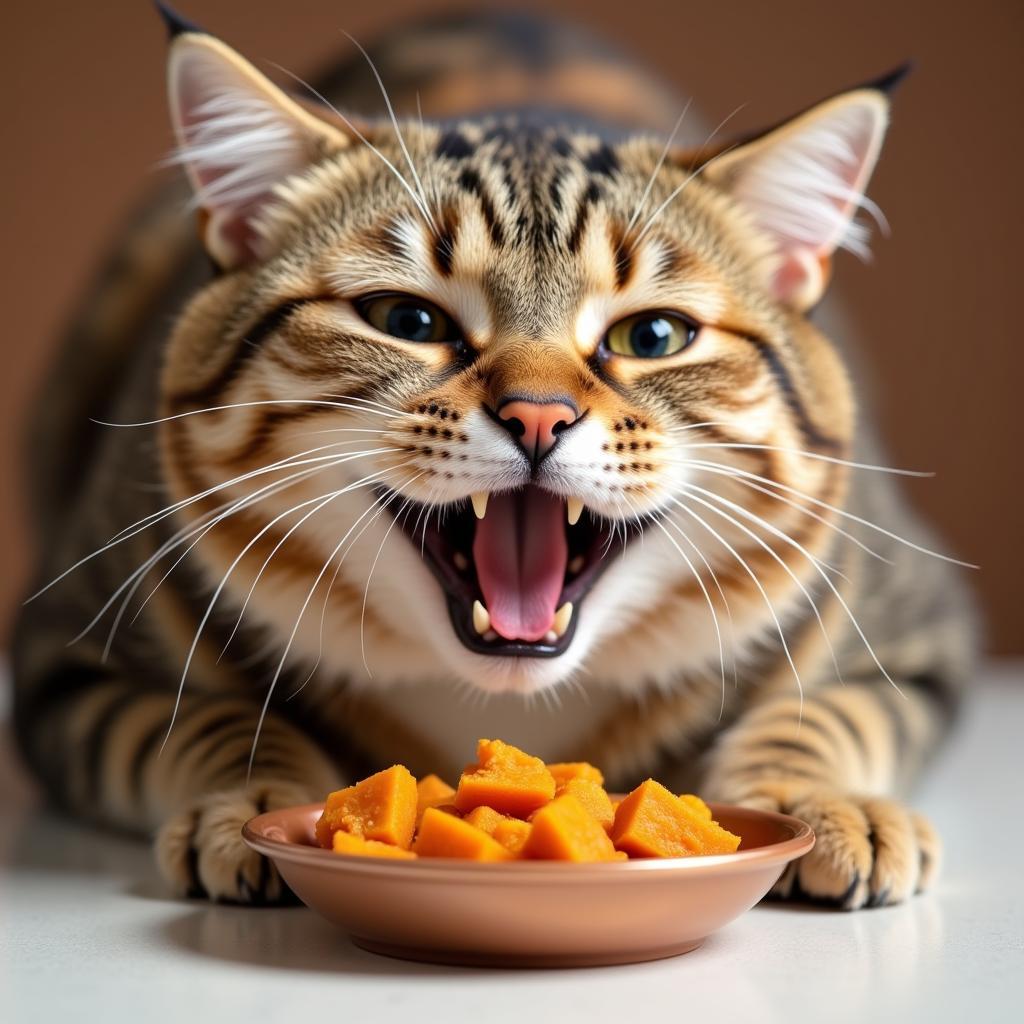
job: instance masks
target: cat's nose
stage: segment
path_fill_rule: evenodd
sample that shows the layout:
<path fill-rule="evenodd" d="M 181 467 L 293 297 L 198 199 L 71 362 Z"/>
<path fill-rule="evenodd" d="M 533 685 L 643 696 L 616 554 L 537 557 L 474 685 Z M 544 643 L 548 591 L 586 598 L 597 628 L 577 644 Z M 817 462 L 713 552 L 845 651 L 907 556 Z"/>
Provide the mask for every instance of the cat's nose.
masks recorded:
<path fill-rule="evenodd" d="M 579 411 L 575 406 L 561 400 L 508 399 L 502 402 L 496 410 L 496 419 L 517 441 L 535 468 L 556 444 L 562 432 L 579 419 Z"/>

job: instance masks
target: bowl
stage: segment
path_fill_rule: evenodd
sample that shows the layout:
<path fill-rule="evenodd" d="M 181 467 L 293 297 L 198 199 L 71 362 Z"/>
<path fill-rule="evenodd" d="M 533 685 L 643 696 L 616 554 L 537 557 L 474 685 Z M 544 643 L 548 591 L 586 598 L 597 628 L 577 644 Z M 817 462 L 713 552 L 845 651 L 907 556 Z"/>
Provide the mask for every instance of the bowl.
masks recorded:
<path fill-rule="evenodd" d="M 700 947 L 705 938 L 756 904 L 772 887 L 787 863 L 807 853 L 815 843 L 810 825 L 790 816 L 712 802 L 714 818 L 742 839 L 739 851 L 723 855 L 586 864 L 544 861 L 485 863 L 439 858 L 406 861 L 342 855 L 315 846 L 314 827 L 324 804 L 297 806 L 261 814 L 244 824 L 242 835 L 248 846 L 271 859 L 286 882 L 305 904 L 349 933 L 355 943 L 366 950 L 404 959 L 457 964 L 520 967 L 594 966 L 645 961 L 678 955 Z"/>

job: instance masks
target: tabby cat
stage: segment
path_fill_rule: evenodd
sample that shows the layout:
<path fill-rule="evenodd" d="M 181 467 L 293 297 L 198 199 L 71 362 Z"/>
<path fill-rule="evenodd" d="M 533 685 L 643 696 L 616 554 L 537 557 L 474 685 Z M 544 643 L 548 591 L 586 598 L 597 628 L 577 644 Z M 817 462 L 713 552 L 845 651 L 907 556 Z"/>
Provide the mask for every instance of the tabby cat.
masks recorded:
<path fill-rule="evenodd" d="M 864 254 L 867 231 L 854 221 L 886 127 L 893 78 L 841 93 L 758 137 L 682 150 L 666 130 L 681 107 L 656 81 L 575 30 L 515 16 L 470 16 L 403 30 L 313 89 L 291 79 L 283 90 L 218 39 L 168 13 L 170 110 L 199 232 L 176 185 L 139 216 L 80 316 L 43 399 L 33 438 L 33 510 L 42 538 L 37 594 L 25 605 L 15 637 L 16 726 L 26 759 L 61 806 L 110 827 L 155 834 L 160 870 L 179 892 L 238 902 L 276 902 L 289 896 L 275 872 L 240 843 L 240 824 L 263 809 L 308 801 L 390 762 L 454 772 L 480 734 L 496 733 L 549 758 L 594 760 L 620 788 L 651 774 L 712 798 L 795 813 L 817 829 L 817 848 L 781 878 L 775 894 L 856 908 L 903 901 L 935 879 L 940 847 L 930 824 L 898 801 L 947 730 L 972 662 L 971 614 L 956 576 L 900 501 L 863 424 L 843 360 L 812 319 L 839 246 Z M 407 120 L 381 108 L 375 65 Z"/>

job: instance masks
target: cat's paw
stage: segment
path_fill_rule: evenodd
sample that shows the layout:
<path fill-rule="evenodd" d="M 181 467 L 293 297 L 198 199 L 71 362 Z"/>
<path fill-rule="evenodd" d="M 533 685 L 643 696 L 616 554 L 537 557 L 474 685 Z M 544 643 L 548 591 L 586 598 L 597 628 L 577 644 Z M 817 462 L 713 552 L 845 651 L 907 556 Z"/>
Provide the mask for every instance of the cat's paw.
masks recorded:
<path fill-rule="evenodd" d="M 250 786 L 216 793 L 198 799 L 162 826 L 155 839 L 156 860 L 162 875 L 178 895 L 242 904 L 262 905 L 295 902 L 294 897 L 271 862 L 248 847 L 241 838 L 241 826 L 253 816 L 269 810 L 310 802 L 313 798 L 307 789 L 287 783 L 255 782 Z"/>
<path fill-rule="evenodd" d="M 849 910 L 900 903 L 929 888 L 937 876 L 942 844 L 928 820 L 896 801 L 877 797 L 860 796 L 780 782 L 767 783 L 738 801 L 744 805 L 791 814 L 809 823 L 816 833 L 816 845 L 810 853 L 788 866 L 770 894 L 777 899 L 822 901 Z"/>

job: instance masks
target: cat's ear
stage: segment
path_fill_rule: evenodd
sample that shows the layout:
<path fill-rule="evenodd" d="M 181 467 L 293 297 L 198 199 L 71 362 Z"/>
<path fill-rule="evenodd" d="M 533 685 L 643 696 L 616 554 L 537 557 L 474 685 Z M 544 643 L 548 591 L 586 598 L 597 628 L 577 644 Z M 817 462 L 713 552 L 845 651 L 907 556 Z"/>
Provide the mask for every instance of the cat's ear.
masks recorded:
<path fill-rule="evenodd" d="M 171 34 L 168 67 L 169 107 L 179 147 L 174 161 L 183 165 L 193 188 L 200 217 L 200 234 L 213 261 L 227 270 L 261 257 L 261 238 L 253 223 L 274 196 L 276 186 L 320 158 L 349 146 L 352 139 L 294 101 L 227 45 L 160 7 Z"/>
<path fill-rule="evenodd" d="M 776 128 L 723 153 L 708 164 L 704 177 L 733 196 L 773 242 L 776 257 L 768 270 L 770 291 L 781 301 L 801 311 L 810 308 L 820 299 L 828 282 L 832 254 L 840 246 L 866 257 L 868 229 L 853 219 L 860 207 L 879 215 L 877 209 L 863 194 L 878 157 L 889 116 L 889 93 L 910 68 L 906 67 L 869 85 L 845 92 L 821 103 Z"/>

